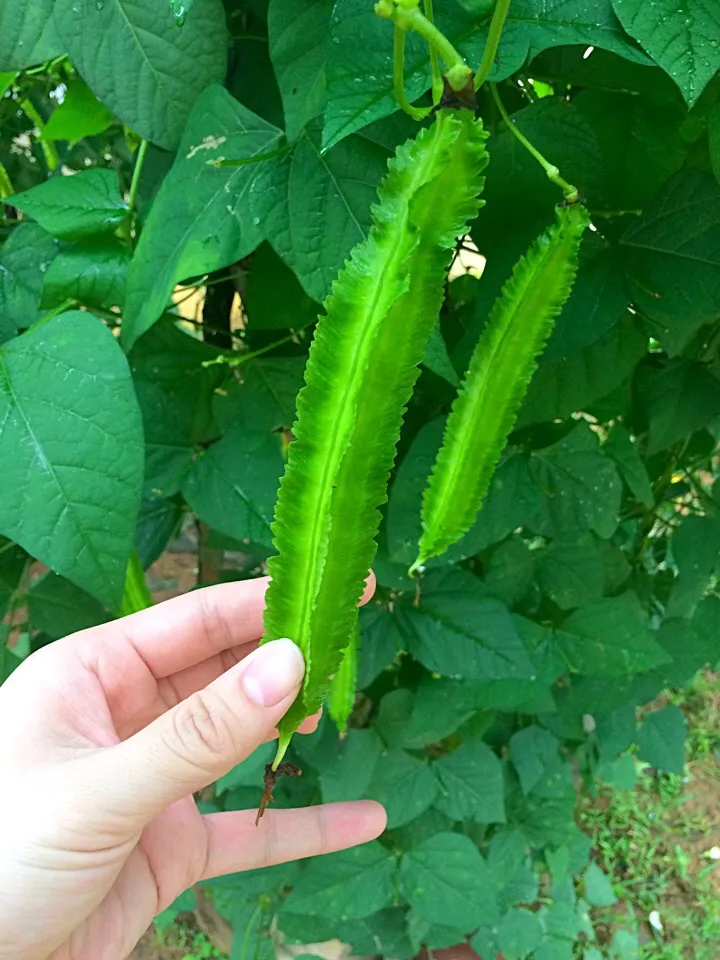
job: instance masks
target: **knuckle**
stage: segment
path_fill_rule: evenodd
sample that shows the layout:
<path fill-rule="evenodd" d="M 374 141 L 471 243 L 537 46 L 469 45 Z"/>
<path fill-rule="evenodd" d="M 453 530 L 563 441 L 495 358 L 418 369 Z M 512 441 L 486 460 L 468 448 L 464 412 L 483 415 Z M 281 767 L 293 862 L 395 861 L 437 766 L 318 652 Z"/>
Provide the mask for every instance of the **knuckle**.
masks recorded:
<path fill-rule="evenodd" d="M 209 690 L 203 690 L 195 693 L 173 711 L 173 739 L 187 759 L 203 766 L 224 760 L 236 751 L 237 743 L 231 714 L 226 704 Z"/>

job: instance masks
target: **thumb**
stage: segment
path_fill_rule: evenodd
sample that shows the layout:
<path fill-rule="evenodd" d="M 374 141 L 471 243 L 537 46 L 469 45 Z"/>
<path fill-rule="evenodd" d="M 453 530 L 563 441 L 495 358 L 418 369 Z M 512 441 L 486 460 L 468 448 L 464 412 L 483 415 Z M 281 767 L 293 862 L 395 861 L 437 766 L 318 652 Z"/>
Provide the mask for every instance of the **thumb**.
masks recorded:
<path fill-rule="evenodd" d="M 99 753 L 104 769 L 98 771 L 107 805 L 119 817 L 126 818 L 139 829 L 172 803 L 208 785 L 226 773 L 266 741 L 297 695 L 305 670 L 302 652 L 291 640 L 280 639 L 261 646 L 201 691 L 196 692 L 129 739 Z"/>

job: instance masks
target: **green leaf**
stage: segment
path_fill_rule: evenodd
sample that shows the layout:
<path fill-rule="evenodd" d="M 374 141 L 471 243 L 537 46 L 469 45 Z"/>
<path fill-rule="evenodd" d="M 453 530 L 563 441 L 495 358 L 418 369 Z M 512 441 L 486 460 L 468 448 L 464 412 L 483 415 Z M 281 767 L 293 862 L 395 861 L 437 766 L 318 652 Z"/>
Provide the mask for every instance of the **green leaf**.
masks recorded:
<path fill-rule="evenodd" d="M 585 890 L 585 896 L 590 905 L 596 907 L 609 907 L 616 903 L 618 899 L 614 891 L 611 883 L 607 876 L 595 863 L 591 863 L 587 869 L 584 876 Z"/>
<path fill-rule="evenodd" d="M 628 227 L 621 240 L 621 248 L 633 298 L 641 310 L 653 323 L 653 334 L 671 355 L 678 354 L 702 325 L 716 321 L 720 288 L 720 186 L 710 174 L 686 168 L 670 180 L 642 216 Z"/>
<path fill-rule="evenodd" d="M 336 673 L 332 678 L 327 704 L 328 713 L 335 724 L 341 737 L 347 734 L 348 724 L 356 701 L 360 627 L 358 620 L 351 634 L 350 641 L 344 653 L 342 661 Z"/>
<path fill-rule="evenodd" d="M 56 305 L 69 298 L 89 306 L 105 307 L 122 306 L 124 301 L 126 280 L 130 257 L 127 247 L 114 239 L 100 240 L 96 239 L 76 243 L 61 250 L 50 265 L 45 277 L 43 289 L 43 305 L 48 306 Z"/>
<path fill-rule="evenodd" d="M 122 596 L 142 486 L 142 426 L 127 362 L 109 330 L 88 313 L 72 312 L 63 314 L 5 345 L 0 352 L 0 454 L 7 483 L 0 507 L 0 531 L 15 540 L 46 565 L 110 607 L 117 605 Z"/>
<path fill-rule="evenodd" d="M 313 123 L 302 133 L 291 153 L 286 154 L 275 164 L 262 169 L 252 190 L 253 218 L 262 222 L 264 230 L 273 247 L 295 274 L 307 294 L 316 301 L 322 301 L 328 294 L 336 276 L 355 245 L 367 238 L 371 223 L 371 205 L 376 200 L 378 186 L 385 172 L 389 154 L 386 149 L 362 137 L 353 137 L 326 154 L 320 151 L 318 124 Z"/>
<path fill-rule="evenodd" d="M 428 341 L 425 356 L 423 363 L 425 367 L 455 387 L 459 386 L 460 380 L 450 359 L 447 348 L 438 323 Z"/>
<path fill-rule="evenodd" d="M 0 344 L 14 336 L 20 329 L 33 324 L 38 318 L 44 280 L 46 271 L 58 253 L 59 243 L 35 223 L 24 222 L 13 230 L 0 251 Z"/>
<path fill-rule="evenodd" d="M 392 749 L 381 754 L 376 761 L 373 777 L 367 790 L 367 796 L 380 802 L 386 808 L 388 819 L 388 827 L 392 829 L 403 825 L 414 819 L 430 807 L 436 799 L 438 788 L 436 781 L 427 762 L 421 760 L 402 750 Z"/>
<path fill-rule="evenodd" d="M 668 656 L 647 628 L 639 605 L 634 595 L 628 593 L 617 597 L 589 601 L 569 616 L 557 633 L 558 641 L 569 662 L 576 671 L 593 676 L 614 676 L 643 672 L 668 661 Z"/>
<path fill-rule="evenodd" d="M 40 630 L 53 639 L 58 639 L 81 630 L 107 622 L 111 617 L 106 608 L 93 597 L 64 578 L 49 572 L 31 585 L 27 598 L 30 623 L 33 629 Z"/>
<path fill-rule="evenodd" d="M 360 610 L 359 620 L 361 629 L 360 650 L 360 657 L 358 669 L 358 689 L 362 690 L 369 686 L 384 669 L 392 664 L 398 654 L 404 648 L 404 639 L 392 614 L 386 606 L 378 603 L 370 603 Z"/>
<path fill-rule="evenodd" d="M 406 689 L 392 691 L 383 697 L 377 722 L 378 731 L 389 746 L 416 749 L 438 742 L 456 731 L 476 711 L 474 691 L 454 681 L 425 677 L 414 693 Z"/>
<path fill-rule="evenodd" d="M 441 554 L 470 530 L 489 486 L 491 478 L 513 426 L 528 383 L 537 366 L 536 358 L 547 340 L 555 319 L 569 295 L 577 270 L 577 259 L 581 237 L 590 220 L 583 206 L 556 207 L 556 222 L 541 234 L 515 266 L 510 279 L 503 287 L 473 353 L 468 369 L 448 418 L 443 441 L 423 496 L 422 516 L 423 530 L 414 567 L 423 566 L 429 557 Z"/>
<path fill-rule="evenodd" d="M 530 954 L 541 943 L 543 936 L 543 927 L 536 914 L 526 909 L 513 908 L 504 915 L 499 926 L 498 937 L 498 943 L 504 955 L 507 960 L 520 960 Z"/>
<path fill-rule="evenodd" d="M 416 954 L 422 952 L 423 946 L 429 950 L 455 947 L 464 942 L 466 935 L 463 928 L 459 929 L 447 926 L 430 923 L 411 909 L 407 915 L 407 934 Z"/>
<path fill-rule="evenodd" d="M 168 317 L 160 323 L 132 349 L 129 359 L 136 391 L 143 416 L 146 461 L 145 472 L 146 494 L 171 496 L 178 492 L 185 477 L 194 464 L 196 453 L 219 433 L 212 408 L 214 393 L 224 375 L 221 366 L 202 366 L 217 357 L 217 351 L 179 329 Z"/>
<path fill-rule="evenodd" d="M 689 106 L 694 105 L 705 87 L 720 67 L 720 13 L 715 6 L 700 0 L 688 0 L 680 6 L 672 0 L 657 0 L 651 5 L 640 0 L 613 0 L 613 6 L 620 21 L 631 36 L 635 37 L 655 61 L 675 80 Z"/>
<path fill-rule="evenodd" d="M 666 449 L 679 441 L 686 441 L 693 432 L 707 426 L 720 412 L 720 382 L 705 365 L 696 361 L 676 359 L 668 361 L 652 357 L 638 372 L 637 383 L 639 403 L 648 424 L 647 454 L 651 455 Z"/>
<path fill-rule="evenodd" d="M 532 725 L 512 735 L 510 742 L 510 756 L 519 778 L 524 793 L 529 794 L 540 782 L 545 774 L 547 769 L 557 764 L 558 756 L 558 740 L 549 732 L 537 726 Z"/>
<path fill-rule="evenodd" d="M 604 452 L 614 460 L 623 479 L 637 500 L 647 508 L 653 507 L 654 497 L 647 470 L 638 450 L 635 440 L 620 423 L 615 423 L 610 431 L 604 447 Z"/>
<path fill-rule="evenodd" d="M 531 550 L 528 544 L 518 536 L 513 536 L 494 548 L 485 566 L 484 573 L 484 582 L 491 594 L 510 607 L 521 601 L 530 591 L 534 584 L 536 551 Z"/>
<path fill-rule="evenodd" d="M 504 791 L 504 776 L 501 762 L 490 748 L 480 741 L 472 740 L 464 743 L 457 749 L 439 758 L 432 766 L 440 786 L 441 794 L 435 805 L 453 820 L 470 820 L 484 824 L 505 822 Z"/>
<path fill-rule="evenodd" d="M 587 232 L 584 237 L 580 249 L 580 264 L 575 283 L 569 297 L 558 318 L 543 355 L 544 360 L 569 356 L 594 344 L 610 331 L 624 314 L 628 299 L 624 287 L 624 279 L 620 261 L 615 251 L 595 233 Z"/>
<path fill-rule="evenodd" d="M 286 132 L 289 140 L 294 141 L 306 125 L 324 111 L 326 100 L 325 66 L 327 34 L 333 3 L 329 0 L 272 0 L 269 7 L 268 20 L 270 55 L 283 99 Z"/>
<path fill-rule="evenodd" d="M 117 175 L 113 170 L 96 168 L 77 173 L 71 176 L 57 176 L 11 198 L 13 205 L 35 219 L 43 229 L 59 239 L 74 240 L 114 232 L 124 221 L 128 213 L 128 208 L 119 191 Z"/>
<path fill-rule="evenodd" d="M 183 495 L 194 512 L 210 526 L 243 543 L 258 543 L 270 548 L 273 544 L 270 528 L 280 478 L 283 468 L 282 437 L 260 430 L 248 430 L 240 426 L 228 430 L 220 440 L 212 444 L 195 459 L 181 486 Z"/>
<path fill-rule="evenodd" d="M 585 602 L 602 595 L 605 582 L 605 569 L 602 555 L 597 541 L 590 533 L 577 539 L 568 541 L 556 540 L 546 550 L 536 551 L 537 576 L 538 582 L 544 594 L 564 610 L 580 606 Z"/>
<path fill-rule="evenodd" d="M 709 586 L 720 559 L 720 517 L 704 517 L 691 515 L 684 518 L 673 534 L 670 542 L 672 555 L 678 570 L 678 577 L 672 591 L 666 612 L 668 617 L 681 617 L 690 614 Z"/>
<path fill-rule="evenodd" d="M 322 752 L 315 764 L 319 772 L 323 802 L 328 803 L 359 799 L 366 795 L 382 750 L 382 743 L 374 728 L 358 729 L 349 729 L 345 738 L 334 740 L 331 749 Z"/>
<path fill-rule="evenodd" d="M 531 863 L 528 854 L 528 843 L 522 834 L 516 829 L 505 828 L 493 834 L 488 854 L 488 864 L 497 893 L 498 901 L 501 909 L 505 909 L 516 903 L 532 903 L 538 896 L 538 876 Z"/>
<path fill-rule="evenodd" d="M 601 148 L 605 173 L 605 183 L 602 191 L 600 207 L 605 208 L 627 210 L 642 209 L 650 202 L 663 184 L 683 166 L 688 150 L 688 142 L 682 137 L 681 125 L 687 113 L 681 101 L 676 103 L 665 98 L 660 102 L 651 102 L 647 96 L 638 96 L 636 91 L 612 92 L 605 90 L 585 90 L 572 101 L 595 130 Z"/>
<path fill-rule="evenodd" d="M 564 438 L 552 446 L 533 452 L 530 459 L 530 471 L 538 487 L 544 492 L 549 527 L 556 535 L 565 536 L 572 530 L 584 531 L 590 528 L 603 538 L 610 538 L 617 527 L 622 487 L 615 465 L 601 450 L 597 435 L 586 425 L 578 425 Z"/>
<path fill-rule="evenodd" d="M 482 583 L 466 571 L 454 570 L 427 575 L 422 583 L 418 605 L 411 600 L 395 606 L 400 629 L 407 638 L 409 651 L 429 670 L 458 679 L 528 679 L 534 676 L 535 670 L 507 608 L 494 598 L 484 596 Z"/>
<path fill-rule="evenodd" d="M 247 289 L 243 302 L 248 316 L 248 326 L 251 331 L 270 329 L 290 329 L 299 330 L 307 326 L 316 319 L 320 311 L 320 306 L 304 292 L 294 274 L 285 264 L 268 243 L 262 243 L 253 257 L 247 280 Z"/>
<path fill-rule="evenodd" d="M 683 775 L 685 763 L 685 745 L 687 734 L 687 726 L 684 716 L 677 706 L 671 705 L 647 715 L 640 726 L 637 737 L 638 751 L 639 758 L 662 772 L 679 775 Z"/>
<path fill-rule="evenodd" d="M 468 837 L 450 833 L 438 833 L 404 855 L 400 864 L 399 880 L 401 892 L 418 915 L 431 923 L 472 930 L 482 924 L 492 924 L 498 916 L 492 881 L 486 862 Z"/>
<path fill-rule="evenodd" d="M 393 903 L 396 868 L 396 860 L 375 840 L 360 846 L 311 860 L 286 902 L 289 910 L 298 913 L 308 913 L 337 920 L 358 919 L 369 916 Z"/>
<path fill-rule="evenodd" d="M 191 108 L 200 93 L 210 84 L 223 82 L 226 70 L 227 34 L 223 9 L 219 0 L 195 0 L 182 29 L 178 28 L 167 0 L 148 0 L 140 5 L 128 0 L 106 0 L 98 5 L 97 0 L 57 0 L 54 10 L 55 24 L 73 64 L 96 96 L 120 119 L 142 137 L 166 149 L 177 147 Z"/>
<path fill-rule="evenodd" d="M 533 423 L 567 418 L 571 414 L 581 410 L 591 410 L 594 403 L 610 394 L 628 380 L 640 359 L 645 355 L 647 348 L 647 335 L 642 331 L 636 318 L 628 312 L 620 322 L 593 344 L 569 356 L 546 359 L 541 358 L 538 369 L 529 386 L 528 392 L 518 417 L 518 426 L 523 427 Z"/>
<path fill-rule="evenodd" d="M 103 133 L 115 120 L 113 113 L 102 103 L 98 100 L 86 84 L 78 76 L 67 81 L 67 90 L 61 104 L 53 111 L 42 133 L 41 139 L 45 141 L 66 140 L 73 144 L 82 139 Z"/>
<path fill-rule="evenodd" d="M 282 721 L 281 752 L 302 719 L 320 706 L 357 618 L 357 605 L 375 550 L 380 518 L 378 507 L 384 502 L 404 410 L 417 377 L 426 342 L 442 302 L 447 267 L 458 238 L 476 212 L 486 158 L 483 127 L 467 113 L 440 110 L 433 125 L 399 148 L 380 191 L 368 240 L 356 247 L 325 305 L 326 314 L 317 326 L 305 377 L 306 385 L 298 397 L 298 417 L 275 513 L 273 532 L 278 555 L 270 559 L 264 641 L 291 635 L 305 653 L 307 668 L 300 695 Z M 404 323 L 405 337 L 397 340 L 396 322 Z M 442 197 L 442 217 L 437 214 Z"/>
<path fill-rule="evenodd" d="M 173 166 L 161 185 L 146 222 L 131 265 L 123 323 L 123 341 L 128 349 L 161 315 L 176 283 L 181 280 L 223 268 L 252 252 L 264 237 L 263 227 L 249 212 L 249 192 L 263 165 L 276 162 L 271 160 L 237 166 L 217 168 L 206 163 L 223 157 L 229 159 L 250 159 L 274 151 L 280 142 L 281 132 L 243 107 L 224 89 L 213 85 L 199 97 L 191 114 Z"/>
<path fill-rule="evenodd" d="M 708 115 L 708 130 L 710 155 L 713 172 L 719 185 L 720 183 L 720 104 L 716 104 L 710 111 Z"/>
<path fill-rule="evenodd" d="M 19 70 L 59 56 L 65 52 L 57 34 L 54 13 L 55 4 L 53 0 L 18 0 L 18 2 L 3 3 L 0 7 L 0 70 L 6 71 Z"/>

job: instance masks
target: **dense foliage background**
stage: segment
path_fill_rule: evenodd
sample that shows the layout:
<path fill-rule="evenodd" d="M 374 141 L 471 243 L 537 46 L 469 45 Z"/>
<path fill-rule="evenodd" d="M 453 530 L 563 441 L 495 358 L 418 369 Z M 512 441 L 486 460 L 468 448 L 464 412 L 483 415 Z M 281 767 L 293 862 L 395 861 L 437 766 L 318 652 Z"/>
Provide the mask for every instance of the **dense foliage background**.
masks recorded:
<path fill-rule="evenodd" d="M 409 958 L 419 950 L 470 941 L 481 956 L 546 960 L 638 956 L 634 917 L 605 939 L 594 930 L 591 911 L 616 899 L 573 818 L 579 793 L 600 780 L 631 787 L 638 757 L 659 771 L 683 772 L 685 723 L 675 705 L 638 715 L 636 708 L 718 659 L 720 512 L 715 451 L 720 425 L 720 27 L 718 10 L 700 0 L 513 0 L 493 79 L 522 131 L 581 189 L 593 217 L 576 288 L 552 336 L 483 510 L 471 532 L 416 583 L 406 577 L 419 534 L 420 498 L 458 380 L 501 284 L 531 239 L 551 220 L 558 192 L 505 128 L 484 91 L 479 107 L 491 135 L 485 206 L 463 246 L 480 254 L 461 252 L 404 430 L 380 538 L 375 601 L 362 611 L 360 691 L 350 733 L 341 742 L 331 723 L 292 744 L 305 775 L 277 786 L 280 806 L 370 796 L 386 804 L 390 824 L 380 841 L 326 858 L 234 876 L 212 884 L 214 903 L 236 928 L 235 957 L 271 957 L 276 935 L 300 944 L 339 936 L 357 953 Z M 272 548 L 269 526 L 314 318 L 345 256 L 367 230 L 375 191 L 393 148 L 416 129 L 391 96 L 392 32 L 364 0 L 197 0 L 173 11 L 166 0 L 15 0 L 0 4 L 0 197 L 4 198 L 0 256 L 0 564 L 0 681 L 32 649 L 122 612 L 126 570 L 133 546 L 147 569 L 190 515 L 201 523 L 201 580 L 258 576 Z M 491 2 L 436 0 L 438 22 L 474 65 L 481 59 Z M 257 805 L 268 746 L 221 781 L 207 802 L 222 810 Z M 430 86 L 426 49 L 409 37 L 406 84 L 412 98 Z M 34 560 L 52 571 L 29 580 Z"/>

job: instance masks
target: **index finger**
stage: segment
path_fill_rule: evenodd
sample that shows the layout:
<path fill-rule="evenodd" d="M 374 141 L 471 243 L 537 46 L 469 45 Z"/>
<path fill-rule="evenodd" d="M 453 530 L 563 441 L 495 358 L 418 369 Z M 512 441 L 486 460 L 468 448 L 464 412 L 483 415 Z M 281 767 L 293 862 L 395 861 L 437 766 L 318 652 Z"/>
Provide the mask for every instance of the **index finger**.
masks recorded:
<path fill-rule="evenodd" d="M 129 643 L 156 679 L 166 677 L 196 665 L 228 649 L 255 641 L 262 635 L 265 598 L 269 577 L 219 584 L 199 589 L 92 630 L 96 641 L 100 632 L 104 645 Z M 375 575 L 370 571 L 361 603 L 365 603 L 371 598 L 375 588 Z"/>

